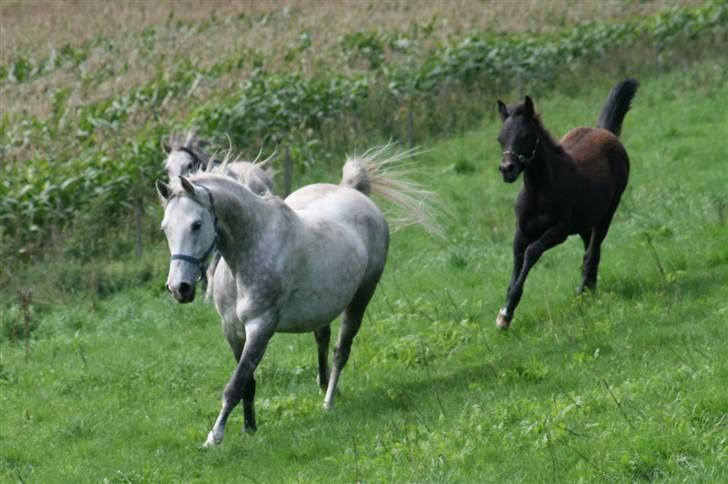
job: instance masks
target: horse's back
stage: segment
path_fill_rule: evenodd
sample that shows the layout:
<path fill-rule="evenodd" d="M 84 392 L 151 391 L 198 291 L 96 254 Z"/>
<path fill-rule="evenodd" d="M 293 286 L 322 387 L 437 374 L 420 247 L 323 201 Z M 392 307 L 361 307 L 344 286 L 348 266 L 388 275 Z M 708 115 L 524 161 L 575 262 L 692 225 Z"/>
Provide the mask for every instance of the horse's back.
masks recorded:
<path fill-rule="evenodd" d="M 561 146 L 574 161 L 579 172 L 588 178 L 597 181 L 602 180 L 614 182 L 623 189 L 626 184 L 629 168 L 629 160 L 626 150 L 617 136 L 605 129 L 599 128 L 580 127 L 571 130 L 561 139 Z"/>
<path fill-rule="evenodd" d="M 571 130 L 564 135 L 560 143 L 564 150 L 577 162 L 589 162 L 604 157 L 613 152 L 626 152 L 619 138 L 607 130 L 601 128 L 579 127 Z"/>
<path fill-rule="evenodd" d="M 388 246 L 388 227 L 383 214 L 374 202 L 367 196 L 355 189 L 345 186 L 329 184 L 312 184 L 299 189 L 287 197 L 285 201 L 312 231 L 329 232 L 333 229 L 324 230 L 320 227 L 341 226 L 344 231 L 353 233 L 365 247 L 371 263 L 370 271 L 376 271 L 378 266 L 383 266 Z M 330 233 L 322 233 L 323 237 L 328 237 Z"/>
<path fill-rule="evenodd" d="M 224 165 L 226 174 L 246 185 L 254 194 L 261 195 L 272 194 L 274 190 L 272 179 L 268 172 L 256 163 L 245 161 L 238 161 Z"/>
<path fill-rule="evenodd" d="M 329 217 L 336 221 L 354 225 L 359 225 L 365 219 L 379 220 L 382 224 L 386 224 L 382 213 L 377 206 L 370 198 L 359 191 L 347 186 L 320 183 L 306 186 L 294 192 L 285 199 L 286 204 L 303 217 Z"/>

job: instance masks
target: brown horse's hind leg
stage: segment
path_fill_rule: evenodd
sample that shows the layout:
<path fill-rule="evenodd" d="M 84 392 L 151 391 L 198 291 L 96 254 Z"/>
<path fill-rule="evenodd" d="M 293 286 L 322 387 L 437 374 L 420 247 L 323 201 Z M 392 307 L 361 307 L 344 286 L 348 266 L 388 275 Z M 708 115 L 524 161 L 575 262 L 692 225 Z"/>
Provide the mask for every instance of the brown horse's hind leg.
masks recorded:
<path fill-rule="evenodd" d="M 578 290 L 579 293 L 583 293 L 583 292 L 588 286 L 586 282 L 587 280 L 587 267 L 589 259 L 590 252 L 589 251 L 593 230 L 582 232 L 579 234 L 582 240 L 584 247 L 584 253 L 582 261 L 582 280 Z"/>
<path fill-rule="evenodd" d="M 598 268 L 601 256 L 601 244 L 606 236 L 616 207 L 592 230 L 588 246 L 584 255 L 582 271 L 582 281 L 579 289 L 579 293 L 583 293 L 587 289 L 594 291 L 596 289 Z M 581 238 L 584 239 L 583 233 Z"/>
<path fill-rule="evenodd" d="M 315 331 L 314 334 L 316 340 L 318 353 L 318 371 L 317 382 L 322 391 L 326 391 L 329 379 L 328 360 L 328 355 L 331 333 L 330 325 L 327 325 Z"/>

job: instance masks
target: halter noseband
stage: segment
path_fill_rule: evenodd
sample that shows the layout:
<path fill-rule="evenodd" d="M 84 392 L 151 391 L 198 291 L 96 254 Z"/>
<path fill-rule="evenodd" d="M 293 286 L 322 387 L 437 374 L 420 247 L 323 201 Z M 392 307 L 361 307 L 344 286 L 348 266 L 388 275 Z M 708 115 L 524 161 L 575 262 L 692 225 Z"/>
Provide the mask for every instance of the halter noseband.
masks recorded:
<path fill-rule="evenodd" d="M 540 143 L 540 137 L 537 137 L 535 145 L 529 157 L 524 156 L 526 155 L 519 154 L 511 150 L 507 150 L 502 153 L 503 158 L 508 157 L 515 157 L 522 165 L 526 166 L 532 162 L 535 157 L 537 149 Z"/>
<path fill-rule="evenodd" d="M 172 254 L 170 260 L 182 260 L 196 265 L 199 269 L 200 275 L 198 279 L 205 285 L 207 284 L 207 277 L 205 263 L 217 246 L 219 240 L 218 221 L 215 211 L 214 201 L 211 192 L 207 187 L 200 185 L 196 185 L 207 192 L 210 203 L 210 211 L 213 217 L 214 231 L 215 235 L 213 241 L 209 247 L 200 258 L 197 258 L 189 255 L 181 254 Z"/>

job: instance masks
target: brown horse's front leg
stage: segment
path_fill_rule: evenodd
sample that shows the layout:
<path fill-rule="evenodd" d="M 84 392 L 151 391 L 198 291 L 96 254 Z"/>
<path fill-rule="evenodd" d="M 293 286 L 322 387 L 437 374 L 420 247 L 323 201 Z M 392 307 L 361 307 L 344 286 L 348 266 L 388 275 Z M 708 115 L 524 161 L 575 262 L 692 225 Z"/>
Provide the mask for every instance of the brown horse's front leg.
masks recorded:
<path fill-rule="evenodd" d="M 513 240 L 513 267 L 512 276 L 508 286 L 507 292 L 509 292 L 514 285 L 522 269 L 524 260 L 524 253 L 530 242 L 517 227 Z"/>
<path fill-rule="evenodd" d="M 233 374 L 225 388 L 223 394 L 222 408 L 216 421 L 203 446 L 208 447 L 217 445 L 222 442 L 225 426 L 230 414 L 241 399 L 245 398 L 246 424 L 249 415 L 253 417 L 254 423 L 254 412 L 252 398 L 250 391 L 254 372 L 261 360 L 275 327 L 275 322 L 268 318 L 262 317 L 249 322 L 245 325 L 246 337 L 245 343 L 240 360 Z M 251 388 L 254 394 L 254 382 Z"/>
<path fill-rule="evenodd" d="M 515 309 L 519 302 L 523 292 L 523 287 L 527 276 L 530 270 L 545 251 L 563 242 L 568 236 L 568 231 L 567 226 L 562 224 L 550 228 L 538 239 L 527 246 L 523 256 L 523 263 L 519 274 L 515 281 L 511 284 L 508 291 L 505 305 L 499 312 L 496 322 L 497 326 L 502 329 L 507 329 L 511 323 Z"/>

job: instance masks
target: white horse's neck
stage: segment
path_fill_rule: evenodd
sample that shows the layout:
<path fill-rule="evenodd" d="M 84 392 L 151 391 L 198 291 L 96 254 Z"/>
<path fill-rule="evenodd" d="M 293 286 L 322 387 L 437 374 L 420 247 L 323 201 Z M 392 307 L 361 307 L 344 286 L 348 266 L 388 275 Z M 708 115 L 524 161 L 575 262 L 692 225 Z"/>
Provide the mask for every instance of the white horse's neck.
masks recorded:
<path fill-rule="evenodd" d="M 282 201 L 276 198 L 265 198 L 255 195 L 246 187 L 225 177 L 218 177 L 201 180 L 195 182 L 209 189 L 214 200 L 215 212 L 218 222 L 219 250 L 233 271 L 247 265 L 247 261 L 264 250 L 272 249 L 269 245 L 276 242 L 276 236 L 280 231 L 282 226 L 293 213 Z"/>

